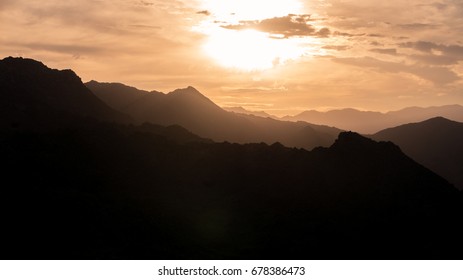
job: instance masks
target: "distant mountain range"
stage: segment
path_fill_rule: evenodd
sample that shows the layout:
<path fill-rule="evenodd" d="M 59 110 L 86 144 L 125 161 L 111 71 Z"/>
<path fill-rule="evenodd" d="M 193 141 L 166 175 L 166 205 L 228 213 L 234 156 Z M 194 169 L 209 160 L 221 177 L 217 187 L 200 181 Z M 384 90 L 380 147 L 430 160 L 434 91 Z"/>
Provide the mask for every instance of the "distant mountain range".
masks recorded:
<path fill-rule="evenodd" d="M 223 107 L 224 110 L 231 112 L 238 113 L 236 114 L 252 115 L 260 117 L 268 118 L 279 119 L 278 117 L 274 116 L 269 114 L 264 111 L 249 111 L 242 107 Z"/>
<path fill-rule="evenodd" d="M 463 214 L 463 194 L 444 179 L 405 155 L 398 146 L 390 142 L 377 142 L 352 132 L 341 132 L 330 147 L 318 147 L 312 150 L 285 147 L 277 142 L 271 145 L 263 143 L 246 144 L 216 143 L 196 135 L 177 125 L 165 127 L 158 124 L 132 124 L 155 116 L 166 123 L 177 119 L 196 126 L 195 121 L 216 117 L 215 122 L 229 120 L 221 125 L 252 123 L 257 118 L 255 128 L 272 129 L 267 119 L 256 117 L 246 118 L 222 110 L 192 88 L 182 89 L 169 94 L 137 91 L 118 84 L 120 98 L 108 107 L 80 82 L 73 72 L 52 70 L 40 63 L 29 60 L 8 58 L 0 61 L 0 106 L 1 110 L 0 137 L 0 150 L 2 165 L 2 201 L 0 208 L 4 242 L 0 251 L 0 259 L 461 259 L 463 248 L 459 222 Z M 93 86 L 109 89 L 115 85 L 92 82 Z M 122 114 L 114 109 L 116 103 L 127 107 Z M 288 123 L 270 120 L 274 127 L 280 128 Z M 308 124 L 291 124 L 290 129 Z M 446 129 L 434 131 L 446 136 Z M 184 118 L 195 118 L 190 123 Z"/>
<path fill-rule="evenodd" d="M 334 110 L 326 112 L 321 112 L 313 110 L 303 112 L 294 116 L 286 116 L 281 120 L 294 121 L 305 121 L 310 123 L 327 125 L 337 127 L 341 129 L 354 131 L 365 134 L 372 134 L 384 129 L 393 127 L 404 124 L 423 121 L 435 117 L 444 117 L 453 120 L 463 122 L 463 106 L 457 105 L 446 105 L 448 106 L 432 107 L 427 108 L 413 107 L 407 108 L 397 111 L 393 111 L 386 113 L 367 111 L 361 111 L 354 109 L 346 109 Z"/>
<path fill-rule="evenodd" d="M 303 122 L 293 122 L 281 121 L 262 117 L 229 112 L 221 108 L 192 87 L 176 90 L 168 94 L 164 94 L 156 91 L 150 92 L 140 90 L 118 83 L 99 83 L 92 80 L 85 85 L 98 97 L 114 109 L 122 112 L 130 116 L 138 123 L 149 122 L 164 125 L 171 125 L 176 124 L 186 128 L 194 133 L 219 142 L 226 141 L 238 143 L 255 143 L 264 142 L 268 144 L 279 142 L 286 146 L 310 149 L 320 146 L 328 147 L 333 143 L 341 130 L 331 127 L 320 125 L 315 125 Z"/>
<path fill-rule="evenodd" d="M 371 138 L 380 141 L 391 141 L 400 146 L 403 151 L 409 156 L 433 171 L 447 179 L 457 187 L 463 191 L 463 123 L 452 121 L 441 117 L 437 117 L 418 123 L 412 123 L 381 131 L 371 136 Z"/>

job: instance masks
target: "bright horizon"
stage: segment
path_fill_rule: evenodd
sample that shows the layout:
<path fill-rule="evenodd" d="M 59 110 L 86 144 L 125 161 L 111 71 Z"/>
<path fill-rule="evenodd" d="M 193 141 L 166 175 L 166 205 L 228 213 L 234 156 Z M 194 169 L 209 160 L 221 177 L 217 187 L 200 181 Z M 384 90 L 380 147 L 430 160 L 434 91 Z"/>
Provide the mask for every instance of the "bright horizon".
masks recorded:
<path fill-rule="evenodd" d="M 323 110 L 345 108 L 386 112 L 413 106 L 428 107 L 463 103 L 463 3 L 455 0 L 428 1 L 414 0 L 405 2 L 396 0 L 379 3 L 363 0 L 293 0 L 289 1 L 237 0 L 168 1 L 164 0 L 138 1 L 77 0 L 64 2 L 55 0 L 32 1 L 18 0 L 5 0 L 0 3 L 0 22 L 2 29 L 0 40 L 0 57 L 20 56 L 39 60 L 53 68 L 74 70 L 84 81 L 119 82 L 142 89 L 167 92 L 191 85 L 222 107 L 241 107 L 253 111 L 261 111 L 280 116 L 312 109 Z"/>

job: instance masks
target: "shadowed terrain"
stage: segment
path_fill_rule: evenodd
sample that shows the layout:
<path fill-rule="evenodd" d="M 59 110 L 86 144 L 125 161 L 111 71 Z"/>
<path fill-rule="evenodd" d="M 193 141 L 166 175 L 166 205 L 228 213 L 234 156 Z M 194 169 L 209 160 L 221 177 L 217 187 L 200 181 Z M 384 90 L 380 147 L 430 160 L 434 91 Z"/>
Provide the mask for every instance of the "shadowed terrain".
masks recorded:
<path fill-rule="evenodd" d="M 42 120 L 40 124 L 12 110 L 1 112 L 9 120 L 0 127 L 0 153 L 2 157 L 2 203 L 0 207 L 4 240 L 0 255 L 1 259 L 461 259 L 463 244 L 459 228 L 463 207 L 461 192 L 439 176 L 413 161 L 391 142 L 376 142 L 352 132 L 342 132 L 329 148 L 318 147 L 311 151 L 281 145 L 216 143 L 193 134 L 178 126 L 166 127 L 152 124 L 136 125 L 121 124 L 85 114 L 73 105 L 60 105 L 64 110 L 54 112 L 48 126 L 45 111 L 55 107 L 54 103 L 41 100 L 58 94 L 60 102 L 67 100 L 68 92 L 73 92 L 75 83 L 64 83 L 56 93 L 52 81 L 61 86 L 60 77 L 31 80 L 27 87 L 34 89 L 44 81 L 52 86 L 43 91 L 31 91 L 32 99 L 8 99 L 12 94 L 21 93 L 21 73 L 5 77 L 2 70 L 0 87 L 2 108 L 20 108 L 25 104 L 35 109 Z M 90 108 L 103 108 L 109 115 L 122 116 L 102 105 L 89 90 L 71 96 L 74 104 L 84 103 Z M 3 90 L 5 80 L 9 81 L 9 91 Z M 42 69 L 47 75 L 56 70 Z M 61 116 L 59 123 L 53 121 L 56 116 Z"/>

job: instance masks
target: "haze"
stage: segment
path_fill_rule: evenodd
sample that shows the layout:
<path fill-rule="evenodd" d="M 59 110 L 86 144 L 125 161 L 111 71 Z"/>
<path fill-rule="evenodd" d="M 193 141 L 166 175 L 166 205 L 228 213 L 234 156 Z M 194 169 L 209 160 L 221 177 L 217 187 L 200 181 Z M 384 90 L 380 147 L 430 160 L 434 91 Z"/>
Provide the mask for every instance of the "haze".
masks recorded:
<path fill-rule="evenodd" d="M 216 103 L 225 107 L 241 106 L 250 110 L 262 110 L 275 115 L 295 114 L 308 109 L 322 110 L 348 107 L 366 110 L 388 111 L 410 106 L 432 106 L 450 104 L 463 104 L 462 82 L 463 64 L 463 3 L 456 0 L 421 0 L 376 2 L 363 0 L 275 1 L 250 0 L 246 1 L 174 1 L 154 0 L 140 1 L 44 0 L 40 1 L 2 0 L 0 4 L 0 57 L 11 56 L 29 57 L 43 61 L 52 68 L 72 68 L 86 81 L 93 79 L 101 81 L 117 81 L 144 89 L 168 92 L 176 88 L 193 85 Z"/>

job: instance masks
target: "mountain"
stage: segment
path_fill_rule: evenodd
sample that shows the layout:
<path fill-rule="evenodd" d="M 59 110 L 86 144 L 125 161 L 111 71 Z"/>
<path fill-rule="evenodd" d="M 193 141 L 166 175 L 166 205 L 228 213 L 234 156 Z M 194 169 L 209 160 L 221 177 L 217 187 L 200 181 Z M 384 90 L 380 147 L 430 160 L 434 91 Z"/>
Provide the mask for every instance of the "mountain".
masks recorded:
<path fill-rule="evenodd" d="M 289 121 L 304 121 L 316 124 L 321 124 L 338 127 L 342 129 L 355 131 L 366 134 L 372 134 L 384 129 L 413 122 L 418 122 L 426 120 L 430 118 L 441 116 L 457 121 L 463 121 L 463 106 L 457 105 L 449 105 L 445 106 L 423 108 L 417 107 L 411 107 L 396 111 L 392 111 L 385 113 L 366 111 L 361 111 L 354 109 L 347 109 L 333 110 L 326 112 L 321 112 L 313 110 L 303 112 L 294 116 L 287 116 L 281 119 Z"/>
<path fill-rule="evenodd" d="M 409 123 L 412 122 L 418 122 L 422 121 L 436 117 L 442 117 L 456 121 L 463 122 L 463 106 L 459 105 L 448 105 L 444 106 L 436 106 L 425 108 L 416 107 L 412 107 L 406 108 L 398 111 L 394 111 L 387 113 L 389 114 L 396 117 L 396 118 Z"/>
<path fill-rule="evenodd" d="M 120 84 L 112 83 L 100 83 L 92 81 L 85 85 L 98 97 L 113 108 L 131 116 L 138 123 L 148 122 L 163 125 L 180 125 L 196 134 L 219 142 L 226 141 L 240 143 L 257 143 L 264 142 L 270 144 L 279 142 L 286 146 L 310 149 L 320 146 L 330 146 L 334 141 L 341 130 L 330 127 L 310 124 L 303 122 L 287 122 L 250 115 L 239 114 L 227 111 L 219 107 L 193 87 L 179 89 L 167 94 L 154 91 L 150 92 L 140 90 Z"/>
<path fill-rule="evenodd" d="M 127 130 L 122 126 L 96 123 L 78 130 L 65 128 L 47 133 L 21 132 L 0 135 L 0 151 L 5 164 L 2 191 L 3 202 L 0 207 L 5 242 L 0 253 L 1 259 L 461 259 L 463 243 L 459 229 L 463 204 L 461 193 L 440 177 L 406 157 L 396 145 L 386 142 L 378 143 L 354 133 L 341 133 L 331 148 L 318 148 L 311 151 L 286 148 L 281 145 L 213 143 L 177 143 L 156 135 Z"/>
<path fill-rule="evenodd" d="M 437 117 L 418 123 L 412 123 L 381 131 L 371 136 L 372 139 L 386 141 L 391 141 L 399 145 L 404 152 L 409 156 L 448 180 L 463 191 L 463 123 L 452 121 L 441 117 Z"/>
<path fill-rule="evenodd" d="M 224 110 L 231 112 L 237 113 L 238 114 L 251 115 L 267 118 L 279 119 L 277 117 L 269 114 L 264 111 L 249 111 L 242 107 L 223 107 Z"/>
<path fill-rule="evenodd" d="M 53 76 L 38 74 L 24 85 L 23 73 L 7 74 L 0 72 L 2 81 L 7 81 L 9 91 L 2 91 L 2 117 L 17 124 L 0 126 L 0 146 L 2 178 L 0 212 L 4 242 L 0 251 L 0 259 L 461 259 L 463 244 L 459 228 L 463 210 L 462 193 L 441 177 L 406 156 L 399 147 L 390 142 L 377 142 L 352 132 L 341 132 L 329 148 L 318 147 L 312 150 L 285 147 L 279 143 L 268 145 L 263 143 L 247 144 L 217 143 L 201 138 L 178 126 L 120 124 L 113 119 L 101 120 L 115 110 L 93 104 L 98 110 L 77 107 L 74 102 L 85 106 L 95 99 L 90 94 L 84 103 L 80 98 L 84 91 L 72 91 L 80 83 L 70 81 L 53 70 Z M 168 94 L 148 93 L 144 98 L 151 99 L 151 95 L 160 96 L 173 111 L 186 108 L 182 103 L 209 104 L 208 110 L 216 110 L 211 102 L 191 87 Z M 38 90 L 25 92 L 24 87 Z M 29 108 L 34 108 L 34 114 L 29 114 Z M 286 123 L 275 121 L 274 126 Z"/>
<path fill-rule="evenodd" d="M 87 89 L 78 76 L 72 70 L 64 70 L 60 71 L 48 68 L 40 62 L 30 59 L 8 57 L 0 61 L 0 111 L 1 117 L 0 126 L 24 126 L 29 125 L 33 122 L 34 126 L 47 125 L 64 121 L 64 118 L 75 116 L 96 119 L 106 121 L 128 122 L 131 118 L 116 111 L 108 106 Z"/>
<path fill-rule="evenodd" d="M 283 118 L 283 120 L 294 121 L 305 121 L 317 124 L 322 124 L 336 126 L 348 130 L 356 131 L 364 134 L 367 131 L 372 131 L 376 132 L 378 127 L 385 128 L 383 126 L 386 122 L 387 116 L 378 112 L 373 112 L 361 111 L 353 109 L 342 109 L 340 110 L 334 110 L 326 112 L 321 112 L 313 110 L 303 112 L 293 117 L 288 116 Z"/>

